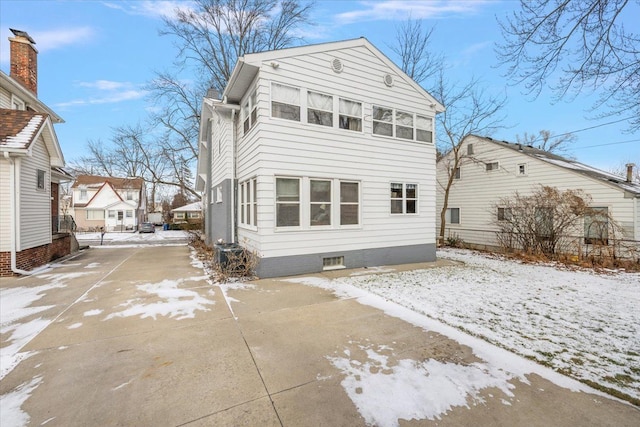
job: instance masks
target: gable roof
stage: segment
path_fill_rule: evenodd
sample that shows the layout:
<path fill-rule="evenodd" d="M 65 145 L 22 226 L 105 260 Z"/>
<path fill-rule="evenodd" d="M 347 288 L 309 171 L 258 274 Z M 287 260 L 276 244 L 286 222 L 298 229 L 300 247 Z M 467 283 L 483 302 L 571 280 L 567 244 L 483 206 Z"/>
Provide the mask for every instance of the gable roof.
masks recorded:
<path fill-rule="evenodd" d="M 42 136 L 50 157 L 51 166 L 58 167 L 64 167 L 64 158 L 56 136 L 50 116 L 48 114 L 22 110 L 8 109 L 0 109 L 0 151 L 15 153 L 19 155 L 30 155 L 34 142 L 41 136 Z"/>
<path fill-rule="evenodd" d="M 193 203 L 182 206 L 171 210 L 171 212 L 177 212 L 175 211 L 182 212 L 190 212 L 188 211 L 194 212 L 198 212 L 202 210 L 202 205 L 201 201 L 198 201 Z"/>
<path fill-rule="evenodd" d="M 109 183 L 114 189 L 120 189 L 125 190 L 127 189 L 138 190 L 142 189 L 145 181 L 141 178 L 134 178 L 136 177 L 128 178 L 108 177 L 93 175 L 78 175 L 71 188 L 77 188 L 81 186 L 98 189 L 102 187 L 105 183 Z"/>
<path fill-rule="evenodd" d="M 485 140 L 502 147 L 519 152 L 520 154 L 537 159 L 580 175 L 588 177 L 604 183 L 640 197 L 640 184 L 633 182 L 627 182 L 625 178 L 567 158 L 527 145 L 516 143 L 510 143 L 506 141 L 499 141 L 489 137 L 480 137 L 472 134 L 473 137 Z"/>
<path fill-rule="evenodd" d="M 229 102 L 238 103 L 251 84 L 257 73 L 261 64 L 266 61 L 273 61 L 284 58 L 357 47 L 365 47 L 374 55 L 397 74 L 404 77 L 409 84 L 419 93 L 431 101 L 436 112 L 441 112 L 445 110 L 444 106 L 418 84 L 364 37 L 361 38 L 294 47 L 244 55 L 238 59 L 222 96 L 227 98 Z"/>

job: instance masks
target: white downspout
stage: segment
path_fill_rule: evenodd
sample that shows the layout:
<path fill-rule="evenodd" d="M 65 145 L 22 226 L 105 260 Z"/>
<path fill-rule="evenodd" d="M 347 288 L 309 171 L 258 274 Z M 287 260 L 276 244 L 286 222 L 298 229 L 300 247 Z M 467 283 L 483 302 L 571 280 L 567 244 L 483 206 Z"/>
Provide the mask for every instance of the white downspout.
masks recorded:
<path fill-rule="evenodd" d="M 11 255 L 10 259 L 12 272 L 22 275 L 31 275 L 31 272 L 17 268 L 17 246 L 19 227 L 18 218 L 19 218 L 17 210 L 18 208 L 17 193 L 18 189 L 16 183 L 16 172 L 17 168 L 16 161 L 12 158 L 8 152 L 4 152 L 4 156 L 8 161 L 10 165 L 10 214 L 11 216 L 10 220 L 12 225 L 11 230 Z"/>
<path fill-rule="evenodd" d="M 231 184 L 231 201 L 230 205 L 231 227 L 231 243 L 236 243 L 236 217 L 235 213 L 236 195 L 236 135 L 237 133 L 235 120 L 236 114 L 236 110 L 232 108 L 231 112 L 232 126 L 232 156 L 231 175 L 232 179 Z"/>

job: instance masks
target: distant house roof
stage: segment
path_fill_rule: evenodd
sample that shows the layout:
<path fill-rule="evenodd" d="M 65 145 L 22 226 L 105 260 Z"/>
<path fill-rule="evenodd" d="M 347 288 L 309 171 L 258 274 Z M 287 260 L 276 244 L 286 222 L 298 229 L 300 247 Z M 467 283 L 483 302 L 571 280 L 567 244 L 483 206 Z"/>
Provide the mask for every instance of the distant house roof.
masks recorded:
<path fill-rule="evenodd" d="M 98 189 L 102 187 L 105 183 L 109 183 L 114 189 L 133 189 L 138 190 L 142 188 L 144 184 L 144 180 L 141 178 L 126 178 L 110 177 L 91 175 L 78 175 L 72 187 L 73 188 L 77 188 L 81 186 Z"/>
<path fill-rule="evenodd" d="M 202 211 L 202 203 L 200 201 L 185 205 L 174 209 L 170 211 L 172 212 L 198 212 Z"/>
<path fill-rule="evenodd" d="M 64 167 L 64 158 L 60 147 L 49 115 L 28 110 L 4 109 L 0 109 L 0 151 L 14 153 L 17 155 L 31 155 L 32 143 L 42 136 L 46 147 L 49 153 L 51 165 L 53 167 Z"/>
<path fill-rule="evenodd" d="M 625 178 L 587 165 L 534 147 L 522 144 L 495 140 L 489 137 L 475 137 L 484 139 L 506 148 L 517 151 L 523 154 L 543 161 L 593 179 L 601 181 L 609 185 L 617 187 L 636 196 L 640 196 L 640 184 L 633 182 L 627 182 Z"/>

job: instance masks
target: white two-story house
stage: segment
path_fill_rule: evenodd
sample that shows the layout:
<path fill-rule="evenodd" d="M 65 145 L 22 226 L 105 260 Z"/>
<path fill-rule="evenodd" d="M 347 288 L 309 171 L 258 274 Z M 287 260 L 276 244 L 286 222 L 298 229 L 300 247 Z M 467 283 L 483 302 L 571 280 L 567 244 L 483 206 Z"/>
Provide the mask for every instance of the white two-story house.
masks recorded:
<path fill-rule="evenodd" d="M 358 39 L 249 54 L 239 59 L 222 96 L 206 97 L 203 102 L 196 187 L 203 193 L 206 242 L 237 243 L 259 255 L 257 274 L 261 277 L 281 276 L 333 269 L 418 262 L 435 260 L 435 152 L 434 117 L 444 107 L 367 40 Z"/>

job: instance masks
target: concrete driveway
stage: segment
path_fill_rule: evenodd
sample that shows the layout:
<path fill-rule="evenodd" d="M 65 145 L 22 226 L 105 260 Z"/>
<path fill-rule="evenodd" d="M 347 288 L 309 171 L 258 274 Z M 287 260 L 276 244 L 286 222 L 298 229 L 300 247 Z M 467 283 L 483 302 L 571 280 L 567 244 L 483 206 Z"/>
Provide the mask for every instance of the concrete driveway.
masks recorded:
<path fill-rule="evenodd" d="M 0 383 L 0 425 L 105 426 L 501 426 L 640 426 L 640 411 L 634 406 L 614 400 L 525 360 L 450 331 L 404 309 L 367 297 L 336 296 L 333 291 L 297 283 L 314 279 L 261 280 L 247 284 L 211 285 L 187 246 L 148 246 L 142 247 L 91 248 L 39 275 L 22 278 L 1 279 L 2 322 L 1 341 L 3 378 Z"/>

